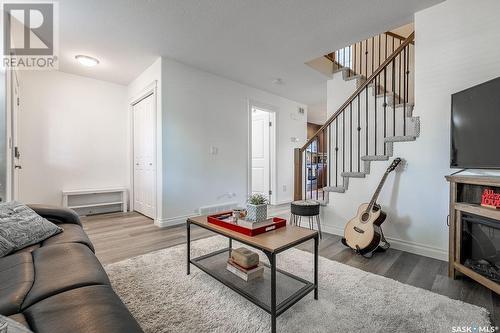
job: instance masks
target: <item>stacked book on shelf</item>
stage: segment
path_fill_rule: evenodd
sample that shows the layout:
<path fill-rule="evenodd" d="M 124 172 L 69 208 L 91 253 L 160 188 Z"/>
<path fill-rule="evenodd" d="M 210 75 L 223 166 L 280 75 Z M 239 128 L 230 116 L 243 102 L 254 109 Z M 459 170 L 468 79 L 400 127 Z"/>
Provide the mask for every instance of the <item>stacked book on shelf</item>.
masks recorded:
<path fill-rule="evenodd" d="M 260 262 L 258 254 L 248 249 L 242 247 L 237 249 L 233 249 L 227 263 L 227 270 L 234 274 L 243 280 L 248 282 L 254 280 L 263 276 L 264 266 Z"/>

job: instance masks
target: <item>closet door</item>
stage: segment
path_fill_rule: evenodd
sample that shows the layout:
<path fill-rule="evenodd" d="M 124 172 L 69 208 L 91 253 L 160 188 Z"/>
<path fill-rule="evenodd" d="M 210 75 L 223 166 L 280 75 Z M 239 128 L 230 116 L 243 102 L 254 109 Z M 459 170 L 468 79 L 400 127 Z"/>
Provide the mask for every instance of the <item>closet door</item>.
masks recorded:
<path fill-rule="evenodd" d="M 134 210 L 151 218 L 155 218 L 156 188 L 156 123 L 155 118 L 156 114 L 154 96 L 153 94 L 143 99 L 133 106 L 133 121 L 134 153 Z"/>

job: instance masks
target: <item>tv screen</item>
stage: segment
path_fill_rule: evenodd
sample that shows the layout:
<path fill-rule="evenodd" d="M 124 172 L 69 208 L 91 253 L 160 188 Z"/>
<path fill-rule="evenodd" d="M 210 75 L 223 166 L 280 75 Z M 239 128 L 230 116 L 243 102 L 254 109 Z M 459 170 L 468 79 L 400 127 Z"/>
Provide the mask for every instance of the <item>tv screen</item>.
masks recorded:
<path fill-rule="evenodd" d="M 451 130 L 451 160 L 450 164 L 452 168 L 471 168 L 500 169 L 500 77 L 457 93 L 452 95 Z"/>

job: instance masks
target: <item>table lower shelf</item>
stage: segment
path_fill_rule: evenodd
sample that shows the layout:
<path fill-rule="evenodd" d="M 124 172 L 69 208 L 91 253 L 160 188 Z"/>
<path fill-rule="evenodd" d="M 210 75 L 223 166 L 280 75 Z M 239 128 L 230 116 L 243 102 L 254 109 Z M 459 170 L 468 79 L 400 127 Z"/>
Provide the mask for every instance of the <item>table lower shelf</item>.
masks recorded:
<path fill-rule="evenodd" d="M 197 258 L 191 259 L 191 263 L 220 282 L 238 293 L 271 314 L 271 270 L 268 264 L 264 264 L 264 272 L 263 277 L 247 282 L 238 277 L 226 269 L 227 261 L 229 254 L 229 249 L 227 248 Z M 278 269 L 276 271 L 276 311 L 277 315 L 281 314 L 307 294 L 315 289 L 314 284 L 306 280 L 285 271 Z"/>

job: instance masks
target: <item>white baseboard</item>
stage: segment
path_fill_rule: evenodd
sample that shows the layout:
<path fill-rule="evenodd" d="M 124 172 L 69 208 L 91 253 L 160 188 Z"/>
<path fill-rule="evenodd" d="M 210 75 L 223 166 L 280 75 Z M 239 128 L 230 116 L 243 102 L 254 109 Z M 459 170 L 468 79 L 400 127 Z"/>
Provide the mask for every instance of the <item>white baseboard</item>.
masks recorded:
<path fill-rule="evenodd" d="M 193 217 L 198 216 L 198 214 L 189 214 L 191 215 L 186 215 L 174 217 L 165 218 L 155 219 L 154 224 L 159 227 L 162 228 L 174 226 L 179 225 L 181 225 L 185 223 L 187 219 Z"/>
<path fill-rule="evenodd" d="M 392 248 L 403 251 L 424 256 L 444 261 L 448 261 L 448 251 L 438 248 L 427 245 L 409 241 L 407 241 L 390 237 L 385 237 L 390 242 Z M 345 229 L 334 226 L 322 224 L 322 231 L 332 234 L 343 236 Z"/>

